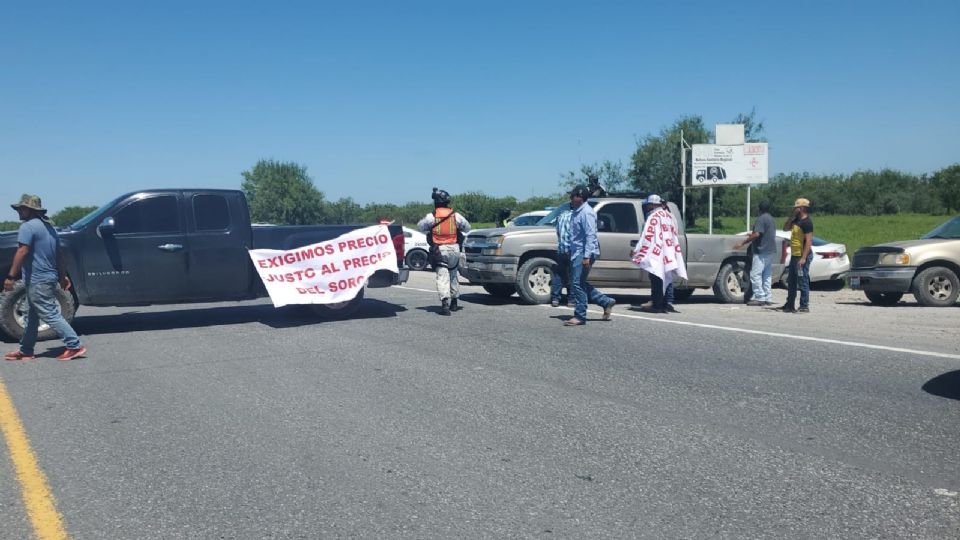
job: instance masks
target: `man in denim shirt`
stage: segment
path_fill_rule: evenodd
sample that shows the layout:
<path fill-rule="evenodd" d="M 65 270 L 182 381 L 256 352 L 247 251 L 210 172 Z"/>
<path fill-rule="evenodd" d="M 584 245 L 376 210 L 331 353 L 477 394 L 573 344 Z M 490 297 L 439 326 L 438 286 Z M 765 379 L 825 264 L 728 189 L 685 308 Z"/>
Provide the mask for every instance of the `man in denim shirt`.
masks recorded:
<path fill-rule="evenodd" d="M 578 326 L 586 324 L 586 313 L 588 299 L 603 307 L 603 320 L 609 320 L 616 301 L 596 289 L 587 281 L 590 269 L 600 253 L 597 235 L 597 215 L 586 201 L 590 194 L 587 186 L 578 186 L 571 191 L 570 197 L 572 209 L 570 227 L 570 277 L 575 304 L 574 316 L 565 322 L 565 326 Z"/>
<path fill-rule="evenodd" d="M 23 224 L 19 227 L 17 249 L 3 287 L 4 291 L 13 291 L 17 274 L 22 273 L 28 307 L 26 322 L 19 350 L 4 354 L 6 360 L 29 360 L 34 358 L 34 346 L 37 339 L 40 320 L 48 324 L 65 343 L 66 349 L 56 359 L 69 360 L 83 356 L 86 352 L 75 332 L 62 316 L 57 296 L 58 281 L 65 290 L 70 288 L 70 283 L 60 251 L 58 235 L 46 216 L 46 209 L 42 208 L 39 196 L 24 194 L 19 203 L 11 205 L 18 213 Z"/>

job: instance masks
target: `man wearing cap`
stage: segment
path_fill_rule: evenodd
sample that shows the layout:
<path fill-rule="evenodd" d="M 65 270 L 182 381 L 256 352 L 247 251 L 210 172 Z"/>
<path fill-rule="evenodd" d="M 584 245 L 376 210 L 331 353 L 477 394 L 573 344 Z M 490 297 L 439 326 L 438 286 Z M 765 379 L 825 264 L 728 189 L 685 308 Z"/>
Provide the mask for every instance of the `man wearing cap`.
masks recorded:
<path fill-rule="evenodd" d="M 593 287 L 587 280 L 592 265 L 600 254 L 599 243 L 597 236 L 597 216 L 593 209 L 586 201 L 590 195 L 589 189 L 582 185 L 571 190 L 570 201 L 572 210 L 570 220 L 570 279 L 575 305 L 574 316 L 565 322 L 564 326 L 580 326 L 586 324 L 586 315 L 588 299 L 603 307 L 603 320 L 610 320 L 616 301 Z"/>
<path fill-rule="evenodd" d="M 644 215 L 644 234 L 638 242 L 632 258 L 634 263 L 647 271 L 651 284 L 651 301 L 641 306 L 640 311 L 652 313 L 680 313 L 673 305 L 674 290 L 673 285 L 673 275 L 686 279 L 685 269 L 681 261 L 682 255 L 679 251 L 679 242 L 673 222 L 673 218 L 665 201 L 658 194 L 650 194 L 641 205 Z M 670 240 L 664 244 L 672 249 L 659 249 L 657 239 L 666 236 Z M 657 230 L 656 234 L 647 234 L 647 231 Z"/>
<path fill-rule="evenodd" d="M 56 358 L 60 360 L 70 360 L 84 355 L 86 351 L 73 329 L 62 316 L 57 296 L 58 283 L 65 290 L 70 288 L 56 230 L 49 222 L 39 196 L 24 194 L 19 203 L 11 205 L 23 222 L 18 231 L 18 245 L 9 272 L 4 281 L 3 291 L 12 291 L 18 274 L 22 274 L 28 305 L 26 323 L 19 350 L 5 354 L 5 360 L 33 360 L 40 320 L 49 325 L 66 345 L 65 351 Z"/>
<path fill-rule="evenodd" d="M 810 288 L 809 275 L 809 270 L 812 259 L 813 223 L 809 215 L 810 200 L 803 198 L 798 198 L 795 202 L 793 212 L 786 222 L 783 230 L 791 231 L 790 250 L 791 256 L 788 269 L 788 295 L 782 311 L 789 313 L 809 313 L 809 292 Z M 795 307 L 798 286 L 800 290 L 800 297 L 799 308 Z"/>

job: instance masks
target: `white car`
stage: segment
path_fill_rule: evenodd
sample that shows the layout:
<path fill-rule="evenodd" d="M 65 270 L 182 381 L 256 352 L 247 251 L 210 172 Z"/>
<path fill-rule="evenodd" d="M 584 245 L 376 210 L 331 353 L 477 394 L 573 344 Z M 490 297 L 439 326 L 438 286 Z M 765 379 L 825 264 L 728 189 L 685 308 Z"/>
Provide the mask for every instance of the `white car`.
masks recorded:
<path fill-rule="evenodd" d="M 548 210 L 541 210 L 537 211 L 533 211 L 524 213 L 514 218 L 507 223 L 507 227 L 520 226 L 532 226 L 537 224 L 542 218 L 551 212 Z"/>
<path fill-rule="evenodd" d="M 422 270 L 428 267 L 428 259 L 429 245 L 425 234 L 417 230 L 403 226 L 404 238 L 405 261 L 408 268 L 415 270 Z"/>
<path fill-rule="evenodd" d="M 814 235 L 812 248 L 814 255 L 810 268 L 810 282 L 842 280 L 851 267 L 845 244 L 831 243 Z M 791 258 L 789 245 L 791 236 L 791 231 L 776 230 L 777 238 L 783 239 L 783 250 L 780 259 L 784 266 L 784 272 L 779 281 L 786 284 L 787 278 L 787 266 Z M 749 232 L 744 232 L 739 235 L 745 235 Z M 774 283 L 779 280 L 774 279 Z"/>

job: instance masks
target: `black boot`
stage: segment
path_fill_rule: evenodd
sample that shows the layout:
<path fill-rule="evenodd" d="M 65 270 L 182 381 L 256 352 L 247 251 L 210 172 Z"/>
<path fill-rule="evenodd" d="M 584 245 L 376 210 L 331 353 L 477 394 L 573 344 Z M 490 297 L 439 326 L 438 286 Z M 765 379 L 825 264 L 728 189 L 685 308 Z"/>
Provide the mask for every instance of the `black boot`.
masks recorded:
<path fill-rule="evenodd" d="M 446 316 L 452 315 L 451 314 L 450 305 L 450 301 L 447 299 L 443 299 L 442 302 L 440 314 Z"/>
<path fill-rule="evenodd" d="M 461 309 L 459 305 L 458 304 L 458 298 L 452 298 L 450 302 L 450 310 L 453 311 L 457 311 Z"/>

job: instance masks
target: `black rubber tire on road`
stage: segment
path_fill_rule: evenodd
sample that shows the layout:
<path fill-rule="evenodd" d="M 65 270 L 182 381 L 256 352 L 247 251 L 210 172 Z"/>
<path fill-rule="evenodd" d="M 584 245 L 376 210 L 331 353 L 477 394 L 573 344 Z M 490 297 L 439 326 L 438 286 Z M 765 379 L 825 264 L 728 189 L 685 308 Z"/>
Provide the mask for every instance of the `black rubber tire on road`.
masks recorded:
<path fill-rule="evenodd" d="M 363 301 L 365 289 L 361 289 L 355 297 L 351 300 L 334 304 L 308 304 L 309 309 L 315 314 L 325 319 L 344 319 L 356 313 Z"/>
<path fill-rule="evenodd" d="M 419 249 L 414 249 L 407 253 L 405 257 L 406 265 L 413 270 L 423 270 L 427 268 L 428 264 L 428 254 L 426 251 Z"/>
<path fill-rule="evenodd" d="M 924 306 L 937 307 L 945 307 L 954 305 L 960 293 L 960 281 L 957 276 L 951 269 L 944 267 L 928 267 L 915 276 L 911 289 L 918 303 Z"/>
<path fill-rule="evenodd" d="M 503 283 L 493 283 L 491 284 L 485 284 L 482 286 L 485 291 L 494 297 L 503 298 L 508 298 L 517 292 L 516 286 L 511 284 Z"/>
<path fill-rule="evenodd" d="M 550 302 L 550 283 L 552 275 L 552 268 L 555 263 L 553 259 L 545 257 L 533 257 L 525 262 L 520 268 L 517 275 L 516 289 L 521 299 L 528 304 L 544 304 Z"/>
<path fill-rule="evenodd" d="M 693 288 L 686 288 L 682 289 L 678 288 L 674 288 L 674 300 L 677 302 L 682 302 L 688 300 L 694 293 L 697 290 Z"/>
<path fill-rule="evenodd" d="M 868 291 L 864 291 L 865 295 L 871 303 L 880 306 L 894 306 L 900 301 L 903 296 L 903 293 L 886 292 Z"/>
<path fill-rule="evenodd" d="M 0 295 L 0 330 L 9 338 L 18 341 L 22 338 L 28 306 L 26 299 L 26 289 L 22 281 L 18 281 L 12 290 Z M 56 295 L 60 305 L 61 314 L 68 323 L 72 323 L 76 310 L 75 303 L 72 295 L 58 286 Z M 38 340 L 54 339 L 58 337 L 52 329 L 41 321 L 38 334 Z"/>
<path fill-rule="evenodd" d="M 739 261 L 732 261 L 723 264 L 718 274 L 713 287 L 714 295 L 724 303 L 742 303 L 744 296 L 744 263 Z"/>

